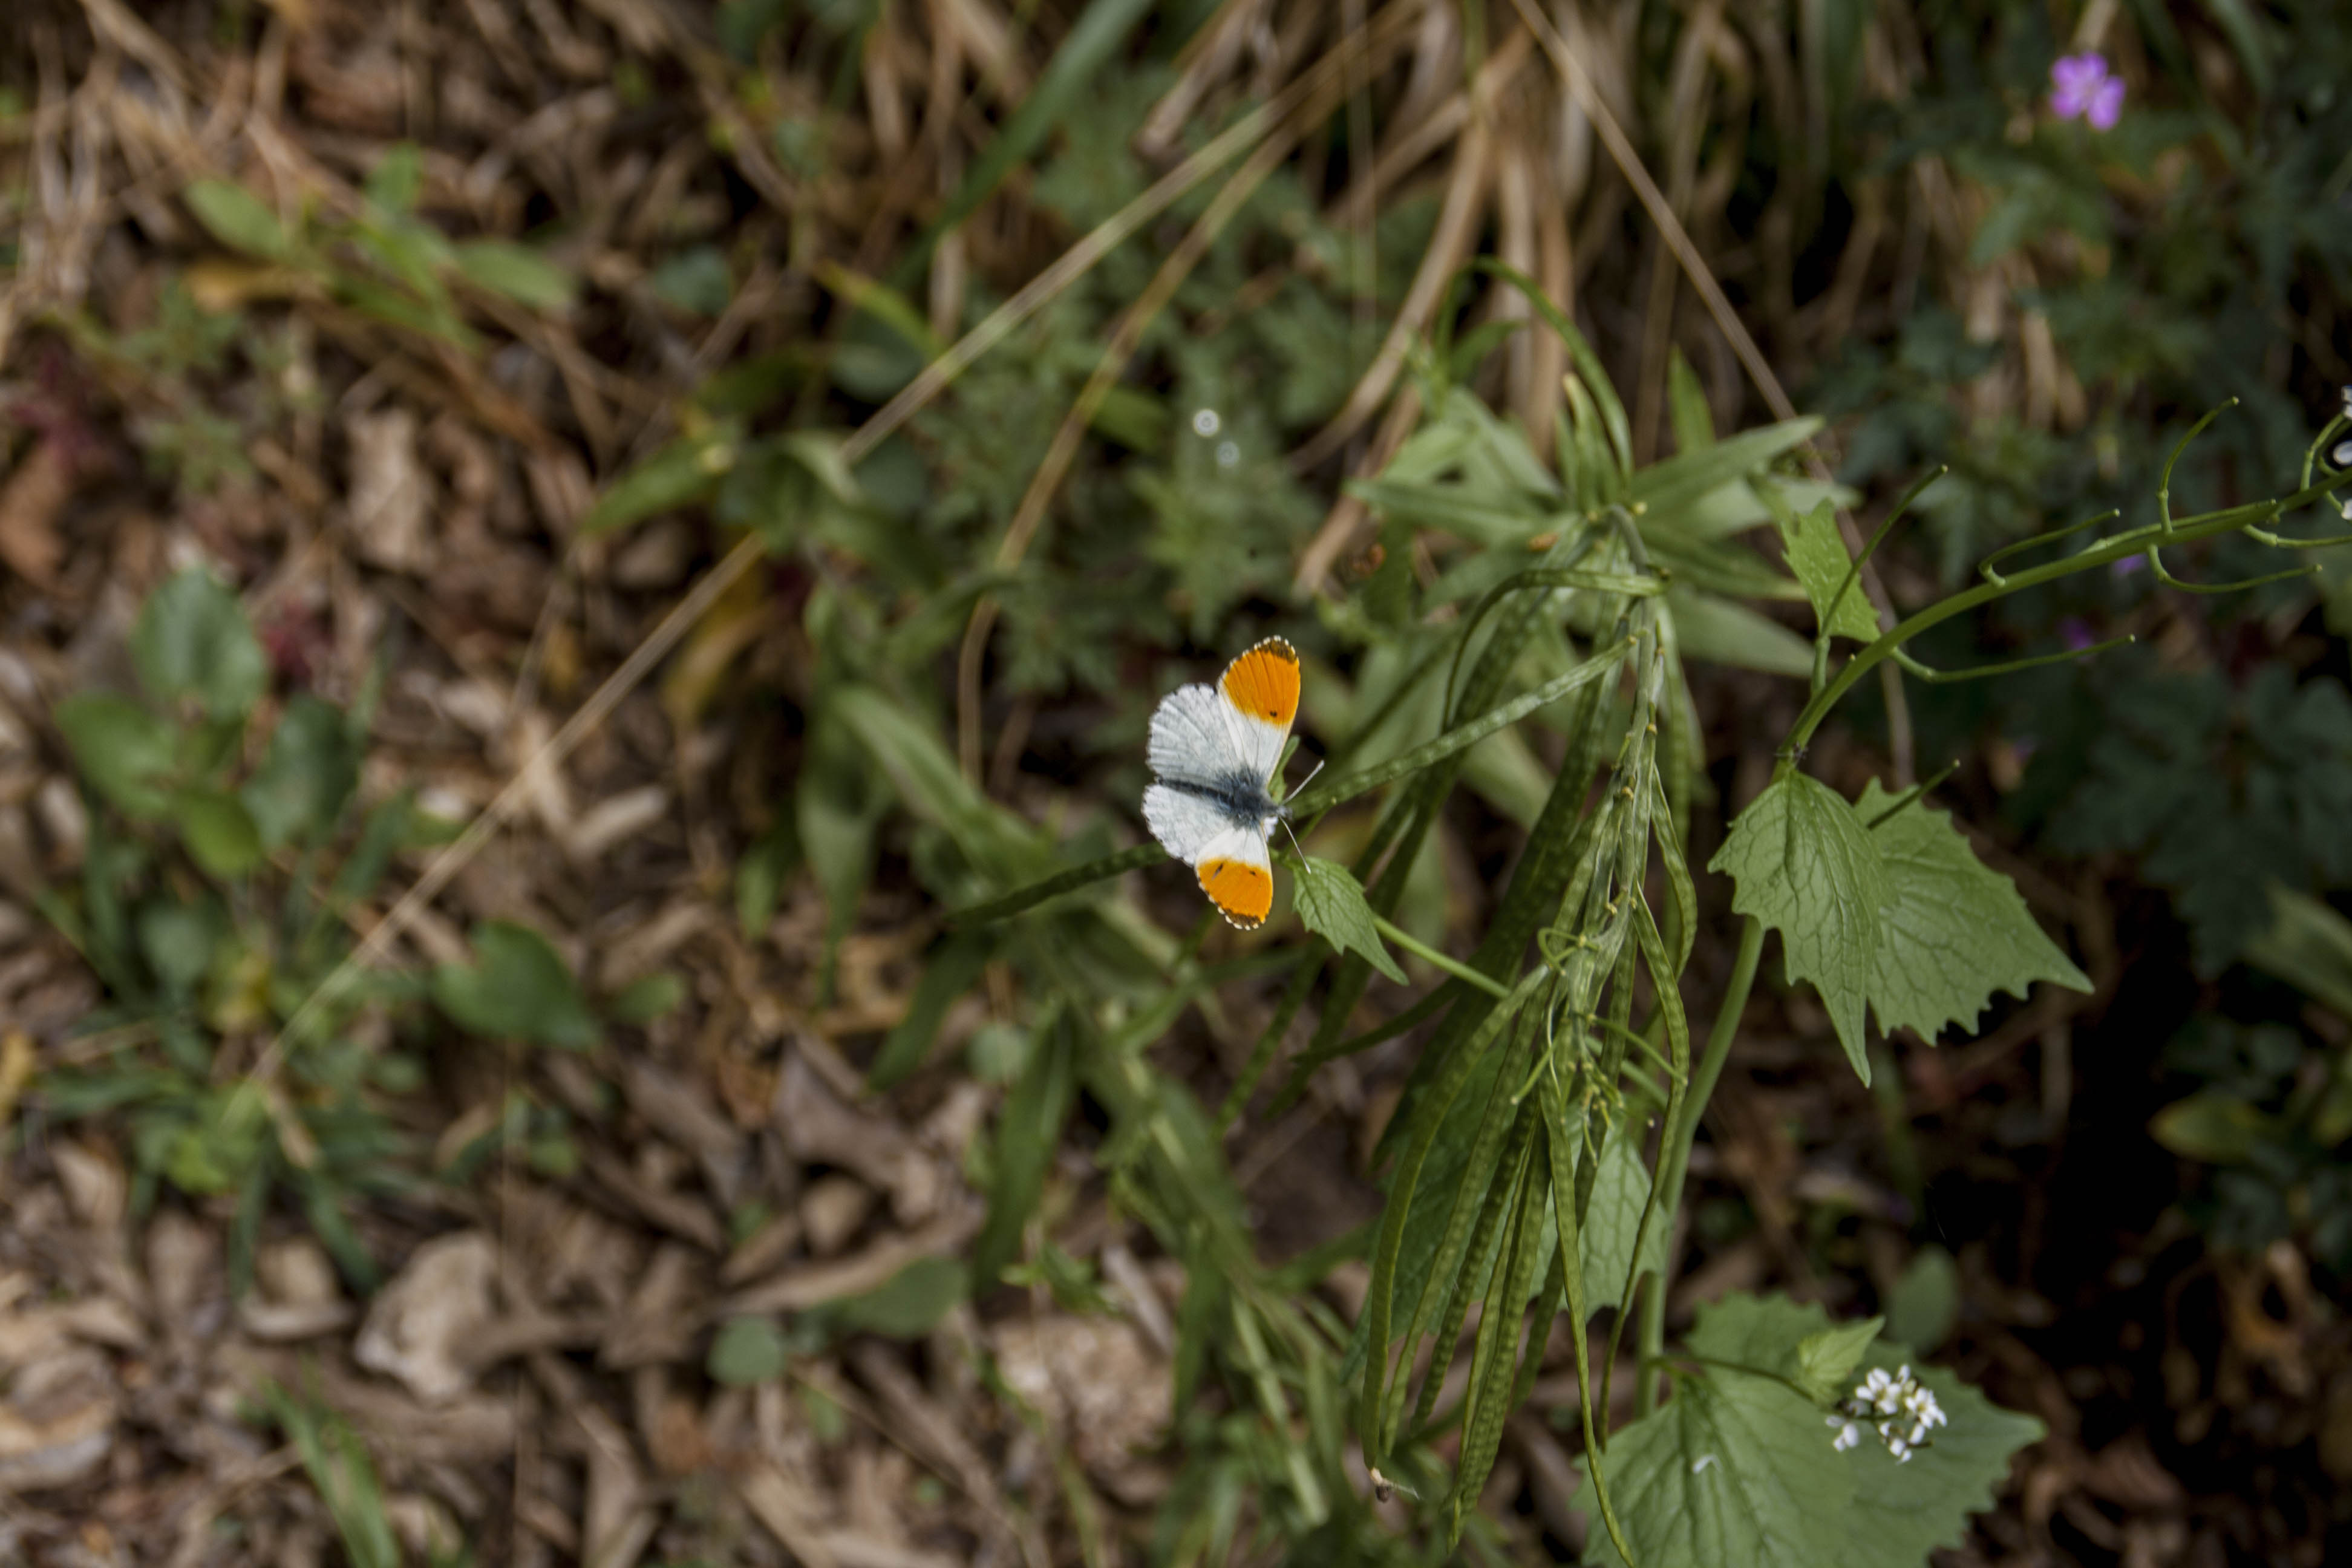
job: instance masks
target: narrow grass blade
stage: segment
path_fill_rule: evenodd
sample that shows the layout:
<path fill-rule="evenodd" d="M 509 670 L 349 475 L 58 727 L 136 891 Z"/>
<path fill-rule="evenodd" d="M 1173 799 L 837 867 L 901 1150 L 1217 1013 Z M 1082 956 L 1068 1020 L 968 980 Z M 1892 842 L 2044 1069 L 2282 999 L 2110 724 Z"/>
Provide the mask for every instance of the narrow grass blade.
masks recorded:
<path fill-rule="evenodd" d="M 1576 668 L 1521 696 L 1499 706 L 1396 758 L 1307 792 L 1295 804 L 1299 814 L 1310 814 L 1427 768 L 1450 757 L 1567 695 L 1610 674 L 1632 649 L 1634 641 L 1629 637 L 1595 653 Z"/>
<path fill-rule="evenodd" d="M 998 899 L 952 913 L 948 923 L 955 928 L 967 928 L 1010 918 L 1059 895 L 1168 859 L 1167 851 L 1154 841 L 1116 852 L 1031 884 Z"/>

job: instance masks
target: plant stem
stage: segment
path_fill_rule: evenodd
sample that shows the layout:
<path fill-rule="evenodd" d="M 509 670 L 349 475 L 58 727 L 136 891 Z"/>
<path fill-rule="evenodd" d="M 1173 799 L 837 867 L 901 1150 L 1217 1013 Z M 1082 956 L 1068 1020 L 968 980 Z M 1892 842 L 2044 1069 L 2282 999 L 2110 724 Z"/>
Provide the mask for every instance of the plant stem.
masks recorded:
<path fill-rule="evenodd" d="M 2340 481 L 2333 479 L 2283 498 L 2144 527 L 2100 542 L 2078 554 L 2005 576 L 1951 595 L 1909 617 L 1853 655 L 1824 688 L 1815 691 L 1791 728 L 1783 755 L 1800 751 L 1839 700 L 1863 675 L 1933 626 L 2007 595 L 2164 547 L 2192 542 L 2259 525 L 2325 497 Z"/>
<path fill-rule="evenodd" d="M 1696 1070 L 1679 1122 L 1667 1130 L 1657 1173 L 1662 1213 L 1678 1215 L 1687 1163 L 1700 1119 L 1722 1073 L 1759 969 L 1765 929 L 1758 918 L 1745 917 L 1733 971 Z M 1649 1366 L 1664 1352 L 1664 1285 L 1663 1277 L 1654 1275 L 1643 1300 L 1638 1355 L 1641 1364 Z M 1655 1377 L 1644 1374 L 1636 1388 L 1637 1413 L 1647 1415 L 1655 1406 Z"/>
<path fill-rule="evenodd" d="M 1424 960 L 1444 972 L 1498 999 L 1507 998 L 1511 990 L 1491 977 L 1428 946 L 1375 912 L 1372 916 L 1374 925 L 1386 940 Z"/>

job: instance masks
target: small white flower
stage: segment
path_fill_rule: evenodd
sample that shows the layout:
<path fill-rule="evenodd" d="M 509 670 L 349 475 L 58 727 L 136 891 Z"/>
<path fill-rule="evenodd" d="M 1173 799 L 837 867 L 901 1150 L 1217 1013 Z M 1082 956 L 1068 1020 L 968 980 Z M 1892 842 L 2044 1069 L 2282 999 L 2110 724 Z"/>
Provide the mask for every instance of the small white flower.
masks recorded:
<path fill-rule="evenodd" d="M 1216 437 L 1222 426 L 1221 416 L 1214 408 L 1203 407 L 1195 412 L 1192 419 L 1192 426 L 1196 435 L 1204 439 Z"/>
<path fill-rule="evenodd" d="M 1947 1418 L 1933 1393 L 1919 1383 L 1906 1363 L 1890 1375 L 1882 1369 L 1871 1369 L 1826 1421 L 1837 1433 L 1832 1447 L 1840 1452 L 1859 1443 L 1860 1427 L 1867 1423 L 1898 1462 L 1907 1462 L 1916 1450 L 1928 1445 L 1931 1429 L 1947 1424 Z"/>
<path fill-rule="evenodd" d="M 1242 454 L 1236 442 L 1227 440 L 1220 443 L 1215 450 L 1215 459 L 1221 468 L 1232 468 L 1239 463 Z"/>

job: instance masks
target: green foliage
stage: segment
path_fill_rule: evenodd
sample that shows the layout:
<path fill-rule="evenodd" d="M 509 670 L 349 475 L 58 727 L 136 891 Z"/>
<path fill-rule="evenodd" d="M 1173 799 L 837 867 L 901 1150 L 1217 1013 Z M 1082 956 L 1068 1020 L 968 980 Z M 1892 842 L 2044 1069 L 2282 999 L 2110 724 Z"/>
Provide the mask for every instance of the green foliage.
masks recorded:
<path fill-rule="evenodd" d="M 268 673 L 266 658 L 234 595 L 206 571 L 196 569 L 180 573 L 155 590 L 142 608 L 132 635 L 131 650 L 142 686 L 152 699 L 166 704 L 194 698 L 211 719 L 243 720 L 265 690 Z"/>
<path fill-rule="evenodd" d="M 878 1091 L 892 1088 L 921 1065 L 935 1041 L 949 1007 L 972 988 L 996 945 L 992 934 L 976 931 L 947 939 L 930 956 L 901 1021 L 890 1031 L 868 1071 L 868 1087 Z"/>
<path fill-rule="evenodd" d="M 177 732 L 167 723 L 129 699 L 100 693 L 80 693 L 62 700 L 56 712 L 56 721 L 85 778 L 99 794 L 134 819 L 152 819 L 163 816 L 171 806 L 170 781 L 178 770 Z"/>
<path fill-rule="evenodd" d="M 2044 12 L 1999 0 L 1975 0 L 1938 18 L 1950 59 L 1979 62 L 1978 69 L 1933 69 L 1902 98 L 1858 116 L 1850 179 L 1870 176 L 1861 161 L 1875 155 L 1894 178 L 1937 159 L 1984 203 L 1967 263 L 1981 268 L 2023 246 L 2034 282 L 2020 301 L 2048 327 L 2055 361 L 2081 382 L 2092 416 L 2086 427 L 2061 432 L 2028 424 L 2013 407 L 1988 413 L 1957 391 L 1999 363 L 2001 345 L 1972 334 L 1954 303 L 1927 293 L 1890 335 L 1854 334 L 1814 390 L 1811 405 L 1852 418 L 1843 477 L 1856 484 L 1946 461 L 1954 472 L 1926 512 L 1948 583 L 1988 548 L 2039 529 L 2049 516 L 2084 516 L 2149 495 L 2181 426 L 2228 395 L 2241 397 L 2252 416 L 2183 464 L 2174 491 L 2206 499 L 2226 494 L 2231 473 L 2283 471 L 2305 441 L 2305 414 L 2279 391 L 2273 369 L 2298 353 L 2293 321 L 2277 302 L 2336 285 L 2351 225 L 2333 186 L 2347 116 L 2328 88 L 2352 61 L 2352 33 L 2328 6 L 2210 8 L 2246 31 L 2240 60 L 2284 60 L 2275 92 L 2219 91 L 2179 54 L 2151 63 L 2148 100 L 2129 102 L 2116 131 L 2101 135 L 2027 110 L 2048 92 L 2047 65 L 2067 47 Z M 2143 37 L 2170 31 L 2159 7 L 2135 11 Z"/>
<path fill-rule="evenodd" d="M 1775 519 L 1786 545 L 1790 568 L 1803 586 L 1820 624 L 1832 635 L 1866 643 L 1875 639 L 1879 629 L 1867 600 L 1853 579 L 1853 562 L 1838 529 L 1835 502 L 1825 500 L 1801 514 L 1779 497 L 1776 488 L 1767 487 L 1763 492 L 1774 508 Z"/>
<path fill-rule="evenodd" d="M 2191 1211 L 2221 1245 L 2254 1253 L 2289 1236 L 2336 1279 L 2352 1279 L 2352 1169 L 2345 1160 L 2352 1142 L 2352 1056 L 2340 1042 L 2324 1045 L 2289 1023 L 2243 1024 L 2210 1013 L 2192 1018 L 2165 1047 L 2160 1060 L 2170 1080 L 2200 1086 L 2161 1109 L 2150 1121 L 2150 1136 L 2176 1154 L 2216 1168 Z M 2275 890 L 2276 923 L 2250 949 L 2250 962 L 2290 983 L 2340 1016 L 2352 1002 L 2352 921 L 2315 899 Z"/>
<path fill-rule="evenodd" d="M 1944 1247 L 1933 1243 L 1921 1246 L 1906 1265 L 1885 1300 L 1886 1338 L 1923 1354 L 1934 1352 L 1948 1338 L 1958 1319 L 1961 1283 L 1957 1261 Z"/>
<path fill-rule="evenodd" d="M 772 1381 L 782 1375 L 790 1362 L 790 1348 L 782 1332 L 772 1321 L 765 1318 L 736 1318 L 727 1321 L 715 1338 L 706 1362 L 706 1370 L 716 1382 L 731 1386 L 747 1386 Z"/>
<path fill-rule="evenodd" d="M 473 965 L 442 964 L 432 976 L 431 994 L 436 1005 L 455 1022 L 473 1034 L 583 1050 L 593 1047 L 600 1037 L 599 1026 L 568 966 L 546 938 L 530 928 L 506 921 L 487 921 L 476 926 L 471 937 L 478 959 Z"/>
<path fill-rule="evenodd" d="M 305 693 L 271 704 L 268 665 L 235 594 L 201 567 L 166 580 L 141 609 L 131 644 L 143 697 L 89 691 L 65 699 L 55 713 L 93 807 L 79 883 L 49 889 L 42 906 L 105 984 L 109 1001 L 88 1023 L 105 1047 L 40 1080 L 47 1111 L 61 1120 L 107 1116 L 125 1126 L 133 1157 L 134 1199 L 143 1210 L 161 1182 L 193 1194 L 235 1198 L 229 1261 L 242 1289 L 257 1233 L 274 1194 L 292 1201 L 355 1286 L 372 1285 L 376 1267 L 346 1215 L 361 1195 L 403 1193 L 417 1184 L 416 1152 L 389 1102 L 416 1086 L 415 1065 L 361 1025 L 372 1010 L 410 1020 L 421 991 L 412 981 L 361 974 L 312 1006 L 299 1031 L 286 1026 L 351 953 L 350 927 L 400 852 L 429 843 L 428 825 L 398 795 L 362 810 L 357 798 L 366 718 Z M 486 1032 L 572 1046 L 593 1044 L 596 1023 L 545 939 L 514 926 L 489 926 L 478 934 L 480 967 L 445 969 L 429 988 L 453 1017 Z M 268 1080 L 221 1071 L 224 1053 L 243 1070 L 261 1040 L 278 1063 Z"/>
<path fill-rule="evenodd" d="M 1891 1367 L 1897 1352 L 1868 1342 L 1870 1323 L 1835 1329 L 1819 1307 L 1737 1294 L 1702 1308 L 1687 1343 L 1695 1365 L 1676 1372 L 1672 1401 L 1613 1436 L 1602 1464 L 1632 1555 L 1644 1568 L 1704 1568 L 1730 1562 L 1767 1568 L 1877 1568 L 1924 1562 L 1933 1549 L 1959 1543 L 1969 1511 L 1990 1506 L 2014 1451 L 2042 1436 L 2039 1422 L 1999 1409 L 1948 1373 L 1930 1367 L 1911 1368 L 1948 1416 L 1931 1444 L 1901 1462 L 1872 1439 L 1839 1452 L 1824 1408 L 1855 1367 Z M 1598 1563 L 1624 1563 L 1609 1537 L 1596 1530 L 1592 1546 Z"/>
<path fill-rule="evenodd" d="M 947 1313 L 969 1296 L 970 1273 L 963 1264 L 949 1258 L 929 1257 L 913 1261 L 873 1290 L 822 1305 L 810 1314 L 819 1327 L 835 1334 L 871 1333 L 899 1339 L 919 1339 L 931 1331 Z"/>
<path fill-rule="evenodd" d="M 1695 762 L 1678 658 L 1685 623 L 1728 625 L 1755 600 L 1806 596 L 1885 657 L 1875 629 L 1831 606 L 1851 569 L 1821 488 L 1769 472 L 1810 424 L 1696 441 L 1672 460 L 1633 469 L 1620 407 L 1574 329 L 1549 318 L 1580 367 L 1551 469 L 1512 426 L 1444 379 L 1450 348 L 1439 342 L 1423 423 L 1380 475 L 1353 487 L 1379 518 L 1389 559 L 1421 551 L 1438 564 L 1433 583 L 1381 569 L 1327 616 L 1326 632 L 1357 655 L 1354 690 L 1307 689 L 1309 721 L 1339 766 L 1291 804 L 1304 822 L 1349 799 L 1384 790 L 1351 866 L 1308 856 L 1293 878 L 1295 912 L 1331 944 L 1284 955 L 1293 979 L 1225 1107 L 1235 1115 L 1319 979 L 1318 1022 L 1277 1107 L 1316 1064 L 1393 1032 L 1342 1033 L 1405 900 L 1419 847 L 1457 780 L 1529 826 L 1529 841 L 1469 963 L 1397 1024 L 1434 1020 L 1381 1151 L 1388 1203 L 1370 1247 L 1371 1289 L 1339 1371 L 1355 1384 L 1356 1434 L 1368 1463 L 1430 1501 L 1452 1539 L 1465 1530 L 1555 1311 L 1629 1317 L 1643 1279 L 1663 1269 L 1664 1232 L 1698 1110 L 1685 1103 L 1693 1043 L 1677 987 L 1697 915 L 1679 823 Z M 1887 1028 L 1973 1022 L 1994 989 L 2085 981 L 1941 815 L 1871 789 L 1861 808 L 1788 768 L 1734 826 L 1717 865 L 1737 877 L 1737 906 L 1782 931 L 1793 973 L 1821 985 L 1859 1071 L 1868 1013 Z M 1748 1352 L 1780 1381 L 1685 1382 L 1675 1406 L 1618 1439 L 1695 1422 L 1801 1420 L 1817 1457 L 1787 1460 L 1840 1496 L 1856 1489 L 1814 1402 L 1854 1367 L 1877 1325 L 1837 1331 L 1816 1321 L 1772 1320 Z M 1022 1059 L 998 1140 L 986 1260 L 1007 1255 L 1013 1219 L 1038 1207 L 1030 1142 L 1065 1113 L 1067 1078 L 1105 1097 L 1078 1004 L 1062 991 L 1053 1027 Z M 1234 1299 L 1196 1262 L 1180 1330 L 1179 1394 L 1186 1398 Z M 986 903 L 967 920 L 1010 918 L 1151 858 L 1149 851 L 1111 853 Z M 1182 973 L 1112 1037 L 1149 1039 L 1187 1004 L 1195 978 Z M 1784 512 L 1801 582 L 1780 576 L 1738 535 Z M 2021 1432 L 1993 1426 L 1962 1479 L 1982 1489 Z M 1951 1482 L 1906 1504 L 1948 1532 L 1965 1511 Z M 1782 644 L 1749 637 L 1756 662 L 1813 670 L 1814 654 L 1781 632 Z M 1530 767 L 1520 726 L 1556 728 L 1567 745 L 1558 765 Z M 1202 1212 L 1195 1185 L 1137 1192 L 1145 1211 Z M 1459 1396 L 1441 1393 L 1474 1305 L 1477 1322 Z M 1579 1354 L 1588 1441 L 1605 1399 Z M 1767 1441 L 1740 1463 L 1769 1476 L 1780 1447 Z M 1461 1434 L 1450 1479 L 1435 1456 L 1437 1436 Z M 1663 1124 L 1657 1169 L 1643 1153 Z M 1653 909 L 1651 864 L 1665 869 Z"/>
<path fill-rule="evenodd" d="M 2182 675 L 2162 670 L 2147 660 L 2121 660 L 2092 679 L 2082 701 L 2105 720 L 2035 755 L 2034 774 L 2074 783 L 2048 821 L 2053 846 L 2079 853 L 2123 851 L 2138 855 L 2143 876 L 2173 893 L 2176 908 L 2191 938 L 2197 968 L 2210 976 L 2238 957 L 2271 923 L 2270 884 L 2307 892 L 2352 881 L 2352 701 L 2338 680 L 2324 678 L 2298 685 L 2285 668 L 2264 664 L 2237 690 L 2218 669 Z"/>
<path fill-rule="evenodd" d="M 737 462 L 740 431 L 720 423 L 683 436 L 648 457 L 605 487 L 581 522 L 582 533 L 591 536 L 623 528 L 657 514 L 706 501 L 717 494 L 720 482 Z"/>
<path fill-rule="evenodd" d="M 1323 936 L 1339 953 L 1356 952 L 1384 976 L 1402 984 L 1406 975 L 1382 946 L 1374 916 L 1355 877 L 1342 865 L 1311 857 L 1303 857 L 1296 863 L 1293 897 L 1294 909 L 1305 929 Z"/>
<path fill-rule="evenodd" d="M 499 238 L 454 242 L 416 213 L 424 193 L 422 157 L 416 146 L 403 143 L 386 153 L 366 180 L 364 202 L 355 218 L 331 217 L 311 210 L 283 216 L 241 185 L 214 178 L 194 181 L 181 193 L 193 216 L 221 246 L 303 278 L 364 318 L 465 351 L 476 350 L 481 342 L 460 309 L 461 293 L 468 289 L 532 310 L 560 311 L 568 309 L 577 291 L 572 276 L 536 249 Z"/>
<path fill-rule="evenodd" d="M 1910 1026 L 1931 1041 L 1949 1022 L 1972 1026 L 1995 989 L 2021 995 L 2039 978 L 2088 992 L 2089 979 L 2041 931 L 2011 883 L 1979 862 L 1949 819 L 1913 801 L 1886 796 L 1874 780 L 1854 806 L 1805 774 L 1785 770 L 1736 822 L 1710 868 L 1738 879 L 1733 909 L 1781 933 L 1790 982 L 1807 980 L 1820 992 L 1855 1072 L 1867 1083 L 1870 1074 L 1863 1022 L 1865 1003 L 1884 1031 Z"/>
<path fill-rule="evenodd" d="M 1761 795 L 1740 814 L 1709 868 L 1736 878 L 1733 909 L 1780 933 L 1790 982 L 1807 981 L 1819 990 L 1853 1069 L 1866 1083 L 1870 1078 L 1863 1022 L 1882 932 L 1880 911 L 1889 903 L 1892 887 L 1886 866 L 1866 826 L 1839 795 L 1810 776 L 1785 768 Z"/>
<path fill-rule="evenodd" d="M 1949 1024 L 1974 1029 L 1992 991 L 2005 990 L 2021 998 L 2038 979 L 2083 992 L 2093 990 L 2089 978 L 2040 930 L 2011 880 L 1982 865 L 1951 818 L 1916 801 L 1902 805 L 1872 780 L 1853 811 L 1865 824 L 1886 873 L 1888 897 L 1879 913 L 1880 926 L 1869 987 L 1872 1007 L 1883 1033 L 1907 1026 L 1932 1042 Z"/>
<path fill-rule="evenodd" d="M 387 1514 L 383 1493 L 360 1433 L 343 1417 L 320 1405 L 298 1400 L 274 1383 L 266 1383 L 262 1391 L 272 1416 L 301 1460 L 309 1479 L 334 1522 L 352 1568 L 402 1568 L 404 1554 Z"/>

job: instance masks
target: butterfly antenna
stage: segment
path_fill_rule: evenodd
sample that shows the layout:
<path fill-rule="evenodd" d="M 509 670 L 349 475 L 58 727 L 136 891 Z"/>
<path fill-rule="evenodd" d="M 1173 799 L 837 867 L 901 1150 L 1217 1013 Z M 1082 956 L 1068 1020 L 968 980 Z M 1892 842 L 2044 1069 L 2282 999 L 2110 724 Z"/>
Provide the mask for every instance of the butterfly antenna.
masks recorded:
<path fill-rule="evenodd" d="M 1323 768 L 1327 759 L 1318 757 L 1307 778 L 1287 792 L 1288 797 L 1294 797 L 1307 789 Z"/>

